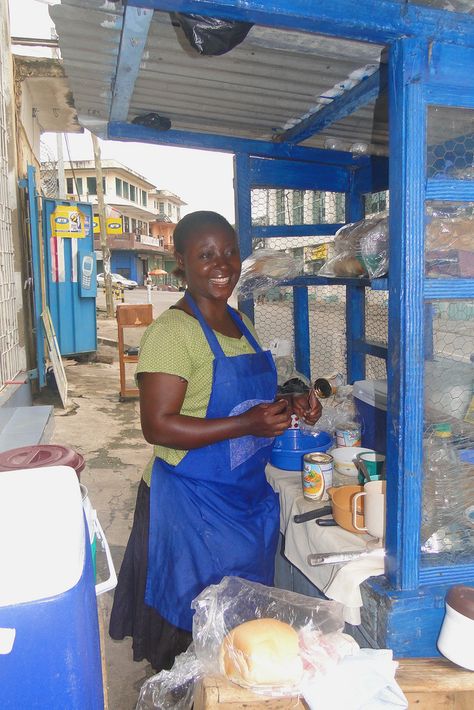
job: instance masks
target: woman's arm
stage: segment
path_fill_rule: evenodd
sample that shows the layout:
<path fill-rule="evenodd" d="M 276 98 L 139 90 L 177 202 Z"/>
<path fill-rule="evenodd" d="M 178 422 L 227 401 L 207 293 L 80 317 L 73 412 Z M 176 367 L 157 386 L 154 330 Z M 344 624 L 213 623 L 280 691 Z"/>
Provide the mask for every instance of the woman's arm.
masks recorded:
<path fill-rule="evenodd" d="M 185 450 L 202 447 L 223 440 L 248 435 L 271 437 L 281 434 L 290 425 L 290 414 L 286 400 L 281 399 L 267 404 L 260 404 L 239 415 L 216 419 L 205 419 L 180 415 L 187 387 L 186 380 L 177 376 L 163 373 L 154 373 L 142 372 L 137 375 L 140 394 L 140 411 L 142 431 L 146 440 L 150 443 Z"/>

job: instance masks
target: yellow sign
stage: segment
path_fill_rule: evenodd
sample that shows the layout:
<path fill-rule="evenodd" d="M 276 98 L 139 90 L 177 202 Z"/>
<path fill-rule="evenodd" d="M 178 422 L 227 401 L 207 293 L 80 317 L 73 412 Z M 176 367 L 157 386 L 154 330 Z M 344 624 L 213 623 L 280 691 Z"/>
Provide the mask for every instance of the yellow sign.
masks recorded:
<path fill-rule="evenodd" d="M 57 205 L 54 211 L 51 215 L 51 233 L 53 237 L 72 238 L 85 238 L 85 219 L 84 215 L 76 205 Z"/>
<path fill-rule="evenodd" d="M 106 234 L 113 235 L 123 234 L 123 226 L 122 217 L 114 217 L 112 218 L 106 218 Z M 93 234 L 100 234 L 100 221 L 98 216 L 94 214 L 93 221 Z"/>

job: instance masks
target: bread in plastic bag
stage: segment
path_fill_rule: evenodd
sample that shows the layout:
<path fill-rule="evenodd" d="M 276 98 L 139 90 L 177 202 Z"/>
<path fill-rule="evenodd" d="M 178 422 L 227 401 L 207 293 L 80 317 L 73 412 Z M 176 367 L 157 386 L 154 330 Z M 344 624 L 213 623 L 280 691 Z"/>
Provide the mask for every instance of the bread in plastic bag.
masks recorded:
<path fill-rule="evenodd" d="M 190 710 L 192 703 L 192 686 L 205 676 L 224 673 L 223 652 L 224 642 L 235 628 L 253 620 L 276 620 L 292 627 L 298 638 L 299 663 L 303 673 L 295 676 L 295 682 L 286 681 L 269 685 L 253 684 L 244 678 L 239 684 L 261 694 L 277 697 L 287 695 L 298 695 L 304 678 L 317 678 L 319 673 L 324 673 L 341 658 L 358 650 L 358 643 L 344 634 L 343 605 L 337 602 L 310 597 L 234 577 L 224 577 L 219 584 L 208 586 L 192 603 L 195 613 L 193 621 L 193 645 L 185 653 L 178 656 L 171 671 L 163 671 L 147 680 L 141 690 L 137 710 L 167 710 L 172 707 L 178 710 Z"/>
<path fill-rule="evenodd" d="M 241 276 L 237 285 L 237 295 L 244 299 L 249 298 L 253 295 L 263 294 L 273 287 L 278 286 L 285 281 L 295 277 L 303 272 L 304 263 L 302 257 L 297 257 L 283 250 L 262 248 L 256 250 L 242 262 Z"/>
<path fill-rule="evenodd" d="M 469 207 L 449 204 L 435 203 L 427 209 L 425 239 L 426 267 L 426 275 L 430 277 L 465 277 L 469 278 L 474 276 L 474 219 Z"/>
<path fill-rule="evenodd" d="M 337 231 L 334 240 L 334 255 L 323 265 L 318 274 L 324 276 L 347 277 L 355 278 L 369 276 L 373 278 L 384 275 L 388 270 L 388 219 L 386 213 L 380 213 L 366 219 L 345 225 Z"/>

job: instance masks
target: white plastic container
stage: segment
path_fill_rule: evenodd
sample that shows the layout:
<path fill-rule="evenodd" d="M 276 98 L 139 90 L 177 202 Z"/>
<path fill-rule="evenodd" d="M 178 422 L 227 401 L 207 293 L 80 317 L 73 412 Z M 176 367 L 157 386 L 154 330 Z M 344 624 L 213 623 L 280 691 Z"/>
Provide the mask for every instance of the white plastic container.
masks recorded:
<path fill-rule="evenodd" d="M 456 664 L 468 670 L 474 671 L 474 587 L 469 587 L 462 585 L 457 585 L 449 590 L 446 599 L 446 611 L 438 640 L 438 648 L 441 654 Z"/>

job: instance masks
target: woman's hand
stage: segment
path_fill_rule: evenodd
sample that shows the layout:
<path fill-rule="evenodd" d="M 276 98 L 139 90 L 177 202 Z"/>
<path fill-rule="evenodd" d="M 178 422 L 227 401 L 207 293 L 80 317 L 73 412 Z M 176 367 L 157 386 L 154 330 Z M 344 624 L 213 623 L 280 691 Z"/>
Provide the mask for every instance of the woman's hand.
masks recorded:
<path fill-rule="evenodd" d="M 286 399 L 281 398 L 274 402 L 258 404 L 239 416 L 245 424 L 246 433 L 254 436 L 271 438 L 280 435 L 290 426 L 291 420 L 291 414 Z"/>
<path fill-rule="evenodd" d="M 293 414 L 294 414 L 312 426 L 320 419 L 322 412 L 322 407 L 320 402 L 312 390 L 307 393 L 290 394 L 289 404 Z"/>

